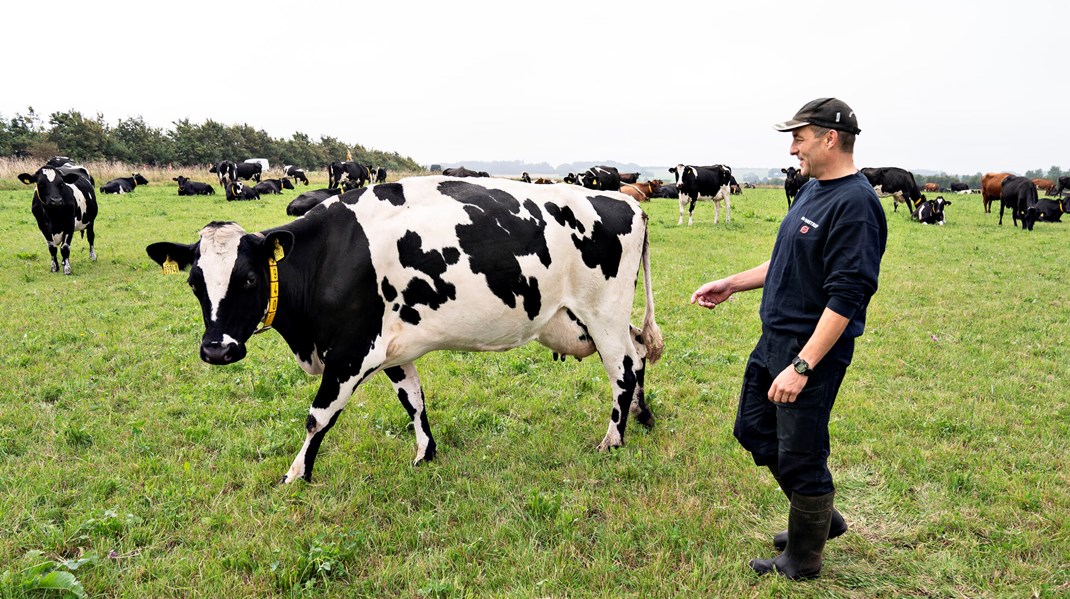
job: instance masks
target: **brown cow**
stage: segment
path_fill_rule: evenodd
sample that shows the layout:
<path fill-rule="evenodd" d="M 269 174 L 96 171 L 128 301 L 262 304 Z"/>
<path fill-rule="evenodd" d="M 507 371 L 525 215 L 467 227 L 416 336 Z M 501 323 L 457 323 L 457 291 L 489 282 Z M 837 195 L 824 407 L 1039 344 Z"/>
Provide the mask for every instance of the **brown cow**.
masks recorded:
<path fill-rule="evenodd" d="M 1039 178 L 1035 178 L 1031 180 L 1036 186 L 1038 190 L 1045 193 L 1045 195 L 1054 195 L 1052 191 L 1055 187 L 1055 183 L 1052 179 Z"/>
<path fill-rule="evenodd" d="M 643 183 L 628 183 L 622 184 L 619 191 L 641 202 L 648 201 L 650 196 L 653 194 L 657 186 L 653 185 L 648 181 Z"/>
<path fill-rule="evenodd" d="M 982 176 L 982 200 L 985 213 L 991 213 L 990 209 L 992 202 L 1001 202 L 1002 183 L 1005 178 L 1012 175 L 1011 173 L 1003 172 L 998 173 L 987 173 Z"/>
<path fill-rule="evenodd" d="M 924 191 L 929 192 L 936 192 L 940 191 L 940 187 L 937 183 L 929 182 L 930 183 L 925 183 L 923 187 Z"/>
<path fill-rule="evenodd" d="M 535 184 L 553 184 L 556 182 L 550 179 L 541 177 L 536 179 L 532 182 Z"/>

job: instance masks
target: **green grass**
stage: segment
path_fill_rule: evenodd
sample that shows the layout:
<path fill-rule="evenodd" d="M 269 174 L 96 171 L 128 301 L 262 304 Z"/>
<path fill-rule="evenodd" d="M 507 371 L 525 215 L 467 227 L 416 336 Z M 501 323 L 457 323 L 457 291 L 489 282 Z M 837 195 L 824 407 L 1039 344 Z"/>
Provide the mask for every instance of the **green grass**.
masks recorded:
<path fill-rule="evenodd" d="M 0 597 L 38 596 L 42 561 L 63 572 L 67 561 L 88 596 L 244 596 L 298 595 L 442 597 L 705 596 L 1061 596 L 1070 593 L 1070 474 L 1066 467 L 1070 414 L 1065 387 L 1068 376 L 1070 224 L 1040 224 L 1029 234 L 982 213 L 979 196 L 953 196 L 946 227 L 922 226 L 888 210 L 889 244 L 867 328 L 832 417 L 832 466 L 850 532 L 829 544 L 822 579 L 799 584 L 752 575 L 745 561 L 772 555 L 771 535 L 785 525 L 786 504 L 774 481 L 739 448 L 730 433 L 744 362 L 759 333 L 756 291 L 707 312 L 687 304 L 691 292 L 702 283 L 766 260 L 785 205 L 779 190 L 751 190 L 733 200 L 733 223 L 712 225 L 712 205 L 700 203 L 694 227 L 678 227 L 675 201 L 649 203 L 657 316 L 667 343 L 665 358 L 647 373 L 648 396 L 658 422 L 653 430 L 629 427 L 623 450 L 596 453 L 610 413 L 610 387 L 597 360 L 556 362 L 537 344 L 504 353 L 428 355 L 419 363 L 439 452 L 436 462 L 413 469 L 414 435 L 386 379 L 378 376 L 359 390 L 322 447 L 312 483 L 275 487 L 304 439 L 303 421 L 319 380 L 303 374 L 276 333 L 254 337 L 245 361 L 213 368 L 199 361 L 200 312 L 182 277 L 164 277 L 143 251 L 155 240 L 191 241 L 209 220 L 236 220 L 250 231 L 280 224 L 293 191 L 258 202 L 226 203 L 221 197 L 178 198 L 171 181 L 138 188 L 132 195 L 101 197 L 95 264 L 83 239 L 74 240 L 71 277 L 48 273 L 47 249 L 29 212 L 30 193 L 17 183 L 0 187 Z"/>

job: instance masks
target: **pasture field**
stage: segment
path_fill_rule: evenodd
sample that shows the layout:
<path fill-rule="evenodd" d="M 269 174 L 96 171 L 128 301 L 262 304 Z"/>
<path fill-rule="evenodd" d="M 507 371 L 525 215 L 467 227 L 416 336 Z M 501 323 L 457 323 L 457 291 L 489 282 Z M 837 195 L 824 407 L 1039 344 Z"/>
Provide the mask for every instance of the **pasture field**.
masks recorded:
<path fill-rule="evenodd" d="M 758 292 L 743 294 L 710 312 L 687 304 L 698 284 L 765 261 L 786 208 L 782 191 L 762 188 L 733 198 L 732 223 L 713 225 L 711 204 L 699 204 L 694 227 L 678 227 L 675 200 L 648 202 L 657 318 L 667 342 L 664 359 L 647 370 L 647 392 L 657 422 L 650 431 L 632 422 L 620 451 L 597 453 L 610 413 L 610 387 L 598 360 L 553 362 L 549 351 L 534 344 L 507 353 L 436 353 L 419 362 L 439 453 L 435 462 L 414 469 L 415 436 L 385 377 L 376 377 L 358 391 L 323 444 L 312 482 L 275 487 L 306 436 L 302 425 L 319 380 L 304 374 L 275 332 L 253 337 L 245 361 L 215 368 L 199 361 L 200 311 L 182 276 L 168 277 L 144 254 L 146 244 L 160 240 L 194 242 L 199 228 L 211 220 L 235 220 L 251 231 L 284 223 L 286 203 L 306 187 L 259 201 L 229 203 L 219 196 L 180 198 L 172 181 L 154 178 L 130 195 L 100 197 L 96 262 L 89 262 L 85 239 L 74 239 L 71 277 L 48 273 L 48 251 L 30 214 L 30 189 L 7 178 L 0 185 L 0 597 L 38 597 L 49 583 L 107 597 L 246 597 L 319 595 L 354 597 L 1006 597 L 1070 595 L 1070 406 L 1068 402 L 1070 318 L 1070 224 L 1040 224 L 1029 234 L 982 212 L 979 196 L 953 196 L 946 227 L 920 226 L 884 199 L 890 234 L 878 293 L 833 415 L 831 463 L 849 533 L 829 543 L 822 578 L 800 584 L 752 574 L 746 560 L 774 555 L 770 536 L 786 525 L 787 503 L 769 473 L 754 466 L 730 434 L 744 363 L 759 333 Z M 641 321 L 641 292 L 633 321 Z"/>

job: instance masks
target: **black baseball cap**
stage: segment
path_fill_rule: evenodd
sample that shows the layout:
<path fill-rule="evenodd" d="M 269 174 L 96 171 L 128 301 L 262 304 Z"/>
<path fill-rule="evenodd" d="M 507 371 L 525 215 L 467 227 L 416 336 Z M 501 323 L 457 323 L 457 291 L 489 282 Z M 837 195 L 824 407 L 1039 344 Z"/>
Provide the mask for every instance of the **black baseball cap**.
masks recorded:
<path fill-rule="evenodd" d="M 790 131 L 806 125 L 812 125 L 856 134 L 860 133 L 856 116 L 852 109 L 844 102 L 835 98 L 818 98 L 806 104 L 796 113 L 792 119 L 781 123 L 774 124 L 773 128 L 779 131 Z"/>

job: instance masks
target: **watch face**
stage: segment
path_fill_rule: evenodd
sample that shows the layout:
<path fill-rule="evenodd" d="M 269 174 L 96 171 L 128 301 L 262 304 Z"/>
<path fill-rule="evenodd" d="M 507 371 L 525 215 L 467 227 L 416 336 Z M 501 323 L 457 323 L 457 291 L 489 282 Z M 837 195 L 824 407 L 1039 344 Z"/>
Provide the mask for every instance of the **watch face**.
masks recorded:
<path fill-rule="evenodd" d="M 800 358 L 796 358 L 793 362 L 793 366 L 797 373 L 805 375 L 810 371 L 809 365 L 804 360 Z"/>

